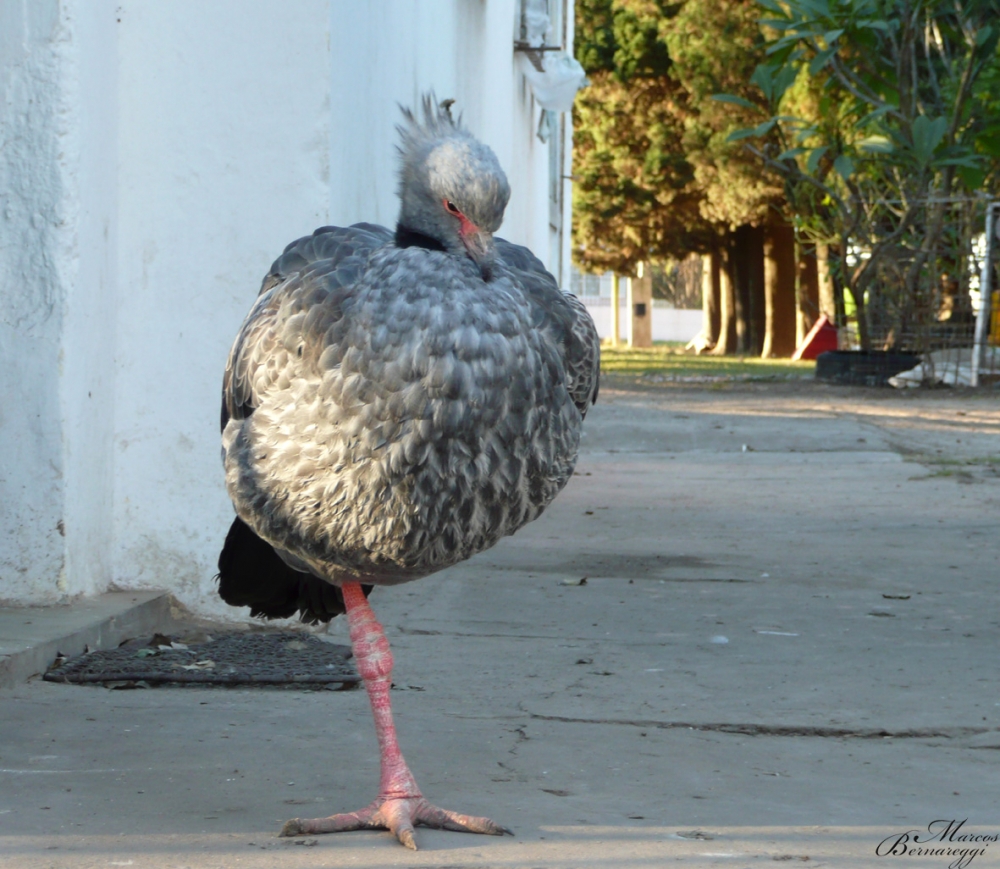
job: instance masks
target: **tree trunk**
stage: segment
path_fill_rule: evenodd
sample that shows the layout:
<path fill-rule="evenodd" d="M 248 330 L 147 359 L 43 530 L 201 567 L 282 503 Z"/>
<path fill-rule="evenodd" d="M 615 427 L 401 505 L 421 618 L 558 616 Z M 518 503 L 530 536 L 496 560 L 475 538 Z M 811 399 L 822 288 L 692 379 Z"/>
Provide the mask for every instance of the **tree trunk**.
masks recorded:
<path fill-rule="evenodd" d="M 748 267 L 749 263 L 746 250 L 749 225 L 742 225 L 730 236 L 729 257 L 731 274 L 734 287 L 735 312 L 736 352 L 742 355 L 751 351 L 753 328 L 751 317 L 752 306 L 751 299 L 751 284 Z"/>
<path fill-rule="evenodd" d="M 763 229 L 749 225 L 741 225 L 733 235 L 732 258 L 737 304 L 737 352 L 759 355 L 762 348 L 765 321 L 764 314 L 765 310 L 763 286 Z"/>
<path fill-rule="evenodd" d="M 865 352 L 870 352 L 872 348 L 868 319 L 864 295 L 864 288 L 852 285 L 848 287 L 855 304 L 858 338 L 861 350 Z"/>
<path fill-rule="evenodd" d="M 800 346 L 820 315 L 819 302 L 819 279 L 816 246 L 801 243 L 796 243 L 797 261 L 796 313 L 796 349 Z"/>
<path fill-rule="evenodd" d="M 831 249 L 831 265 L 836 267 L 832 270 L 844 292 L 849 292 L 854 303 L 857 333 L 857 340 L 861 350 L 867 353 L 872 350 L 865 299 L 865 281 L 870 272 L 864 267 L 872 263 L 858 264 L 852 269 L 847 264 L 847 252 L 849 248 L 849 239 L 843 232 L 835 253 Z M 842 323 L 847 324 L 846 307 Z"/>
<path fill-rule="evenodd" d="M 766 358 L 791 356 L 795 348 L 795 251 L 794 230 L 790 225 L 774 220 L 765 225 L 764 256 L 765 329 L 763 348 L 761 355 Z"/>
<path fill-rule="evenodd" d="M 750 341 L 749 351 L 754 354 L 762 354 L 766 323 L 764 248 L 764 229 L 760 225 L 748 229 L 746 242 L 748 287 L 750 303 L 749 307 Z"/>
<path fill-rule="evenodd" d="M 712 348 L 718 340 L 720 323 L 720 307 L 718 273 L 718 257 L 714 254 L 704 254 L 702 258 L 702 283 L 703 317 L 702 335 L 704 340 L 702 343 L 704 348 Z"/>
<path fill-rule="evenodd" d="M 720 321 L 717 341 L 712 351 L 713 355 L 725 355 L 735 352 L 737 345 L 737 329 L 736 292 L 733 277 L 733 260 L 729 235 L 721 239 L 712 257 L 718 262 L 718 282 Z"/>
<path fill-rule="evenodd" d="M 828 264 L 829 272 L 833 286 L 833 291 L 837 328 L 846 326 L 847 322 L 844 290 L 848 281 L 845 264 L 841 255 L 841 244 L 830 244 L 828 248 Z"/>
<path fill-rule="evenodd" d="M 818 285 L 818 304 L 820 314 L 825 315 L 835 327 L 842 324 L 838 317 L 837 306 L 835 298 L 833 277 L 830 266 L 830 245 L 826 243 L 816 244 L 817 275 Z"/>

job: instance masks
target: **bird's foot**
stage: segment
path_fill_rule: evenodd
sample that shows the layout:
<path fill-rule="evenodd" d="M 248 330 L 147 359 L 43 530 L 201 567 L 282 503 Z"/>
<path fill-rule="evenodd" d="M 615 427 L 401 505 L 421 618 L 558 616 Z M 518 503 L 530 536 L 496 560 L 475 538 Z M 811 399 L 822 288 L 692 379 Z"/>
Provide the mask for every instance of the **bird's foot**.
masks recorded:
<path fill-rule="evenodd" d="M 367 807 L 357 812 L 337 814 L 326 818 L 308 819 L 293 819 L 286 822 L 279 835 L 283 837 L 341 832 L 363 829 L 387 829 L 406 847 L 415 851 L 414 826 L 421 825 L 437 829 L 493 835 L 513 834 L 511 830 L 497 824 L 488 818 L 465 815 L 436 807 L 421 796 L 401 798 L 378 798 Z"/>

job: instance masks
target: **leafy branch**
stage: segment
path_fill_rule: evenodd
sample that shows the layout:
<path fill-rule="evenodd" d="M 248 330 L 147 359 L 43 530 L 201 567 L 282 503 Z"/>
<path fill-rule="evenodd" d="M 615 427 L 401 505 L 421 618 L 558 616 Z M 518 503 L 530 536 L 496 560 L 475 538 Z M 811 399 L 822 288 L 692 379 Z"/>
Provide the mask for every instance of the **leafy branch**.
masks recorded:
<path fill-rule="evenodd" d="M 767 170 L 782 178 L 798 225 L 815 236 L 840 245 L 840 280 L 856 302 L 863 346 L 868 347 L 864 310 L 867 296 L 879 290 L 871 283 L 885 256 L 906 259 L 906 291 L 914 294 L 946 231 L 947 200 L 985 187 L 995 189 L 1000 165 L 1000 123 L 991 91 L 1000 79 L 997 47 L 1000 36 L 1000 0 L 757 0 L 769 16 L 759 22 L 767 37 L 765 58 L 750 79 L 759 90 L 760 101 L 742 97 L 739 106 L 758 109 L 760 122 L 730 134 Z M 845 268 L 847 249 L 860 248 L 865 254 L 853 269 Z M 733 95 L 717 94 L 715 100 L 735 103 Z"/>

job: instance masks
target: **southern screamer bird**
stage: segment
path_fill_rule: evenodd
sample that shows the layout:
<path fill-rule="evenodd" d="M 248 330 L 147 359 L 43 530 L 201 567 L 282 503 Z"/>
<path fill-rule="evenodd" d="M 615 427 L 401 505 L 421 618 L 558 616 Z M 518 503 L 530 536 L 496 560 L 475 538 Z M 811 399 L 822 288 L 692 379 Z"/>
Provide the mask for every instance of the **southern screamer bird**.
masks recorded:
<path fill-rule="evenodd" d="M 508 830 L 488 819 L 441 810 L 424 799 L 398 747 L 390 706 L 392 657 L 387 640 L 366 599 L 371 588 L 409 582 L 467 559 L 539 516 L 570 478 L 576 461 L 583 417 L 598 393 L 599 339 L 583 303 L 565 293 L 530 250 L 495 237 L 509 197 L 509 184 L 493 152 L 451 117 L 449 106 L 426 97 L 416 113 L 405 110 L 400 132 L 399 217 L 395 232 L 373 224 L 321 228 L 289 245 L 272 266 L 231 350 L 223 383 L 222 434 L 227 489 L 237 513 L 220 556 L 220 596 L 231 605 L 250 606 L 252 615 L 324 621 L 346 611 L 355 659 L 371 702 L 380 752 L 381 776 L 378 797 L 361 811 L 286 823 L 283 836 L 370 828 L 389 828 L 406 847 L 415 848 L 414 825 L 500 835 Z"/>

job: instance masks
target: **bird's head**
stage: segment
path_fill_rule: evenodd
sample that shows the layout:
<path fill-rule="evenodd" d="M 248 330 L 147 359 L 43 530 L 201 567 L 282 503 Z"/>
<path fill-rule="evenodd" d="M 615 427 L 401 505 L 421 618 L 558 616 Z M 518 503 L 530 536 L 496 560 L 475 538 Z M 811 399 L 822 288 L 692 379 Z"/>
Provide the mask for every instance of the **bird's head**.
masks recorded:
<path fill-rule="evenodd" d="M 501 225 L 510 190 L 506 177 L 493 151 L 478 141 L 450 115 L 450 100 L 436 106 L 433 95 L 423 97 L 422 112 L 415 113 L 403 108 L 404 122 L 397 128 L 401 137 L 399 151 L 401 160 L 399 192 L 401 203 L 397 235 L 412 239 L 423 238 L 451 253 L 469 257 L 477 264 L 485 281 L 491 279 L 495 253 L 493 234 Z"/>

